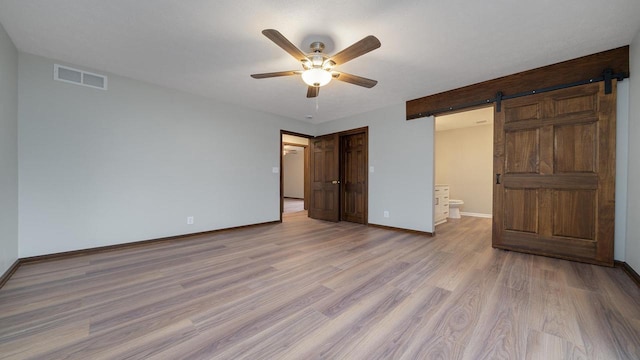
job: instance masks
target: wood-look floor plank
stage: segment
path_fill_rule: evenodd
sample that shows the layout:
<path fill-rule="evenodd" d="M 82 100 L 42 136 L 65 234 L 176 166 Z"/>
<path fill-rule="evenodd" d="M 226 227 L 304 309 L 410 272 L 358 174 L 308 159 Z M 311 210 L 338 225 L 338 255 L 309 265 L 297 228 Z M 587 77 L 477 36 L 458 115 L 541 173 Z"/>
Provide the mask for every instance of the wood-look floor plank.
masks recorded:
<path fill-rule="evenodd" d="M 602 267 L 595 267 L 594 272 L 597 277 L 597 281 L 606 290 L 602 293 L 607 297 L 607 302 L 614 303 L 617 309 L 625 309 L 626 312 L 625 317 L 630 317 L 636 320 L 640 320 L 640 287 L 636 286 L 632 279 L 621 269 L 617 268 L 612 270 Z"/>
<path fill-rule="evenodd" d="M 402 302 L 409 294 L 389 286 L 385 286 L 374 294 L 353 305 L 351 311 L 345 312 L 330 320 L 326 325 L 319 328 L 301 341 L 295 344 L 281 355 L 281 359 L 305 359 L 309 358 L 332 359 L 340 358 L 342 354 L 354 340 L 370 329 L 377 327 L 377 323 Z"/>
<path fill-rule="evenodd" d="M 17 337 L 12 341 L 0 341 L 0 358 L 5 359 L 19 359 L 36 358 L 45 352 L 61 343 L 68 343 L 80 338 L 88 336 L 89 330 L 89 319 L 82 319 L 75 322 L 50 327 L 45 331 L 38 334 L 39 341 L 33 341 L 33 339 L 27 336 Z"/>
<path fill-rule="evenodd" d="M 305 212 L 287 214 L 283 223 L 207 234 L 23 265 L 0 291 L 0 359 L 190 359 L 460 359 L 539 359 L 640 359 L 640 289 L 621 270 L 491 249 L 491 220 L 466 217 L 437 226 L 437 236 L 431 237 L 343 222 L 335 224 L 308 219 Z"/>
<path fill-rule="evenodd" d="M 150 331 L 139 337 L 126 341 L 126 340 L 116 346 L 107 348 L 91 354 L 91 358 L 96 360 L 101 359 L 125 359 L 129 360 L 140 359 L 138 360 L 148 359 L 192 338 L 198 334 L 197 330 L 193 325 L 191 321 L 187 319 L 183 319 L 174 322 L 165 327 L 160 328 L 154 331 Z"/>
<path fill-rule="evenodd" d="M 609 323 L 606 304 L 602 303 L 602 299 L 601 295 L 590 291 L 576 289 L 574 290 L 569 290 L 570 297 L 573 301 L 577 318 L 578 325 L 580 329 L 585 351 L 589 359 L 632 359 L 635 357 L 623 357 L 619 356 L 619 350 L 616 345 L 617 341 Z M 638 329 L 634 332 L 637 334 Z"/>
<path fill-rule="evenodd" d="M 434 276 L 453 258 L 452 254 L 440 251 L 434 251 L 436 252 L 422 253 L 422 259 L 414 264 L 406 271 L 392 281 L 392 284 L 400 289 L 408 292 L 412 292 L 422 284 L 429 281 Z M 434 281 L 429 284 L 435 283 L 437 281 Z"/>
<path fill-rule="evenodd" d="M 436 272 L 425 281 L 431 285 L 452 291 L 456 289 L 461 282 L 470 274 L 470 269 L 473 269 L 477 260 L 477 254 L 473 253 L 464 253 L 464 255 L 460 254 L 446 260 L 445 263 L 438 267 Z"/>
<path fill-rule="evenodd" d="M 540 269 L 541 274 L 539 278 L 534 278 L 531 285 L 530 310 L 528 320 L 529 328 L 543 333 L 561 338 L 574 345 L 582 348 L 584 347 L 580 333 L 574 306 L 570 303 L 566 301 L 570 296 L 565 283 L 556 277 L 556 273 L 548 270 Z"/>
<path fill-rule="evenodd" d="M 345 358 L 388 359 L 400 358 L 406 351 L 412 339 L 419 338 L 417 332 L 424 324 L 426 320 L 433 316 L 444 304 L 451 293 L 446 290 L 428 286 L 424 286 L 412 293 L 408 297 L 386 316 L 381 320 L 377 327 L 385 331 L 369 332 L 358 341 L 353 343 L 345 352 Z"/>
<path fill-rule="evenodd" d="M 596 292 L 600 291 L 601 284 L 598 283 L 594 271 L 595 265 L 573 262 L 563 262 L 560 266 L 571 269 L 565 272 L 569 286 L 584 290 Z"/>
<path fill-rule="evenodd" d="M 529 293 L 525 291 L 519 291 L 513 288 L 496 284 L 488 305 L 484 309 L 470 341 L 465 350 L 463 359 L 523 359 L 526 354 L 526 343 L 529 330 L 526 322 L 528 311 Z"/>
<path fill-rule="evenodd" d="M 210 354 L 223 351 L 237 342 L 238 339 L 250 338 L 265 329 L 287 319 L 289 314 L 301 311 L 332 292 L 332 290 L 319 285 L 310 289 L 299 296 L 285 301 L 274 298 L 271 303 L 266 306 L 265 312 L 257 311 L 248 312 L 242 315 L 215 327 L 211 327 L 209 323 L 205 323 L 201 325 L 195 324 L 201 334 L 197 337 L 198 342 L 185 342 L 191 350 L 182 354 L 181 357 L 194 359 L 207 358 Z"/>
<path fill-rule="evenodd" d="M 425 338 L 419 343 L 414 343 L 413 349 L 402 354 L 398 359 L 448 359 L 454 360 L 463 359 L 465 348 L 461 346 L 457 343 L 446 337 L 434 334 L 434 335 Z"/>
<path fill-rule="evenodd" d="M 565 339 L 533 330 L 531 330 L 527 339 L 526 360 L 579 360 L 588 359 L 583 349 L 570 342 Z"/>
<path fill-rule="evenodd" d="M 306 337 L 329 320 L 326 316 L 311 308 L 307 308 L 300 313 L 293 314 L 283 321 L 269 328 L 264 330 L 244 341 L 236 343 L 231 347 L 216 356 L 221 359 L 276 359 L 292 345 Z"/>
<path fill-rule="evenodd" d="M 403 272 L 409 267 L 409 263 L 399 262 L 394 262 L 382 267 L 383 270 L 367 280 L 357 285 L 351 286 L 347 289 L 342 288 L 342 291 L 336 292 L 334 296 L 329 297 L 321 306 L 315 308 L 328 317 L 333 318 L 350 308 L 353 304 L 358 302 L 384 285 Z"/>
<path fill-rule="evenodd" d="M 445 338 L 465 347 L 470 341 L 475 329 L 479 326 L 480 318 L 483 310 L 490 306 L 490 297 L 493 292 L 497 279 L 497 275 L 489 272 L 487 273 L 478 273 L 473 276 L 466 279 L 466 283 L 463 284 L 452 293 L 447 302 L 428 323 L 427 331 L 425 335 L 430 334 L 438 334 Z"/>

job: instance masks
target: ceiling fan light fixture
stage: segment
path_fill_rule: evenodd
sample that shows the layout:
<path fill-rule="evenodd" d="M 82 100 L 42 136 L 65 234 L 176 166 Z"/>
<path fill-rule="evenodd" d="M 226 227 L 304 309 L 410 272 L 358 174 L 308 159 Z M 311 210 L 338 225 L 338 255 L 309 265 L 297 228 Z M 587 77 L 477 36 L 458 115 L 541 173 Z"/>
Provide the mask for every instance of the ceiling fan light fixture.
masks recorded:
<path fill-rule="evenodd" d="M 375 36 L 370 35 L 353 44 L 330 57 L 323 52 L 325 48 L 324 43 L 317 41 L 310 44 L 310 53 L 304 53 L 277 30 L 273 29 L 266 29 L 261 32 L 266 37 L 288 53 L 300 63 L 303 69 L 302 71 L 293 70 L 256 74 L 251 74 L 251 78 L 260 79 L 296 75 L 300 75 L 306 85 L 308 85 L 307 94 L 306 98 L 314 98 L 318 96 L 320 87 L 327 85 L 334 78 L 339 81 L 349 83 L 367 88 L 371 88 L 377 84 L 377 81 L 354 75 L 342 72 L 334 71 L 334 67 L 341 65 L 380 47 L 381 43 Z"/>
<path fill-rule="evenodd" d="M 305 83 L 310 86 L 319 87 L 326 85 L 330 82 L 332 78 L 332 74 L 328 71 L 321 68 L 314 68 L 306 70 L 302 73 L 302 78 Z"/>

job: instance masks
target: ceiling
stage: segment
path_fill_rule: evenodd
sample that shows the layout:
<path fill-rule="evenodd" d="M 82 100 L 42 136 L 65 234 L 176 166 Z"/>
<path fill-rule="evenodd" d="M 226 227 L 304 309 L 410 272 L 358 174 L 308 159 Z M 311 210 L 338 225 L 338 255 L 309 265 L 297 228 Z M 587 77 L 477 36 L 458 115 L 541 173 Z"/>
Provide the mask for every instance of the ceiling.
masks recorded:
<path fill-rule="evenodd" d="M 295 0 L 0 0 L 0 21 L 19 50 L 99 71 L 108 72 L 250 108 L 299 120 L 317 123 L 345 117 L 470 84 L 630 44 L 640 29 L 640 0 L 545 0 L 529 1 L 487 0 L 483 1 L 463 0 L 437 1 L 409 0 L 384 1 L 352 0 L 299 1 Z M 328 46 L 325 52 L 332 54 L 371 34 L 379 38 L 382 44 L 380 48 L 337 68 L 342 71 L 377 80 L 379 84 L 370 90 L 335 80 L 322 88 L 317 99 L 306 99 L 306 87 L 298 76 L 253 80 L 249 74 L 300 69 L 298 62 L 260 33 L 266 28 L 275 28 L 306 53 L 311 41 L 321 39 Z"/>
<path fill-rule="evenodd" d="M 494 122 L 494 110 L 493 106 L 483 108 L 465 111 L 435 117 L 435 131 L 443 131 L 469 127 L 493 124 Z"/>

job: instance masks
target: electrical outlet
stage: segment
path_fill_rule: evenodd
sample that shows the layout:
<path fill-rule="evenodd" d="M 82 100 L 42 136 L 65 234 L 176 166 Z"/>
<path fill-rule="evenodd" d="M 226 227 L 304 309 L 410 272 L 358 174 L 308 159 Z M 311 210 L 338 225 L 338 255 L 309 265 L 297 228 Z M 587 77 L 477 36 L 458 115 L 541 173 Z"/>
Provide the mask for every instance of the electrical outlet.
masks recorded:
<path fill-rule="evenodd" d="M 385 210 L 383 213 L 384 218 L 389 218 L 390 216 L 389 211 Z"/>
<path fill-rule="evenodd" d="M 193 216 L 189 216 L 188 218 L 187 216 L 187 224 L 192 225 L 190 224 L 194 224 L 194 218 Z"/>

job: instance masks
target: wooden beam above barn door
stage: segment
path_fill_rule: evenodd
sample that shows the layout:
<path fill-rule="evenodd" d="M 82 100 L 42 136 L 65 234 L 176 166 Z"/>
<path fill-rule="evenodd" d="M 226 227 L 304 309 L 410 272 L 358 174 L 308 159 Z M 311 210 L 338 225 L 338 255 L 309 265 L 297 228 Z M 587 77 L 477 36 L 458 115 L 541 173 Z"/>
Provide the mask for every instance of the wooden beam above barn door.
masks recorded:
<path fill-rule="evenodd" d="M 418 118 L 480 105 L 493 103 L 499 91 L 504 96 L 527 92 L 537 89 L 548 88 L 563 84 L 576 83 L 590 79 L 603 77 L 603 70 L 610 69 L 616 74 L 623 74 L 629 75 L 629 45 L 551 65 L 522 72 L 444 92 L 412 100 L 406 102 L 406 119 L 410 120 Z"/>

